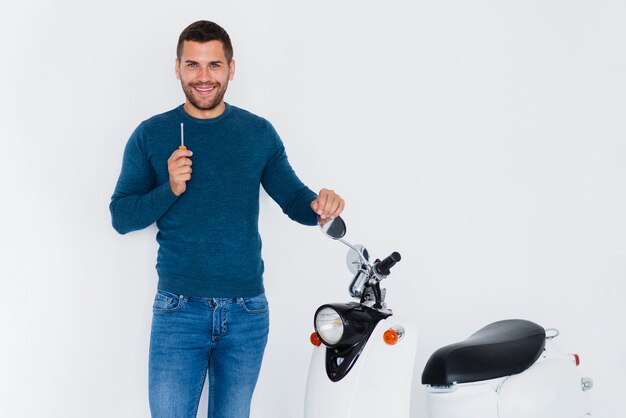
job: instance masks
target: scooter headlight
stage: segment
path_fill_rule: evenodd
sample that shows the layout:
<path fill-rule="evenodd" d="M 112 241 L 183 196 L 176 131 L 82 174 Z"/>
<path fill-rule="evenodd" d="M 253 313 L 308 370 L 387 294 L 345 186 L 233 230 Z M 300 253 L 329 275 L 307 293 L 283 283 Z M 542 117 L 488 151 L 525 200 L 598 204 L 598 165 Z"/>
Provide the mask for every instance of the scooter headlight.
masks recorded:
<path fill-rule="evenodd" d="M 326 358 L 325 362 L 327 375 L 331 381 L 336 382 L 342 379 L 349 372 L 361 353 L 373 331 L 380 321 L 390 316 L 391 312 L 381 312 L 359 303 L 351 302 L 349 303 L 340 303 L 326 304 L 319 307 L 314 316 L 314 325 L 317 336 L 326 347 L 325 354 Z"/>
<path fill-rule="evenodd" d="M 315 317 L 315 328 L 322 342 L 327 345 L 335 345 L 342 339 L 344 332 L 344 326 L 342 318 L 336 310 L 330 307 L 324 307 L 318 311 Z"/>

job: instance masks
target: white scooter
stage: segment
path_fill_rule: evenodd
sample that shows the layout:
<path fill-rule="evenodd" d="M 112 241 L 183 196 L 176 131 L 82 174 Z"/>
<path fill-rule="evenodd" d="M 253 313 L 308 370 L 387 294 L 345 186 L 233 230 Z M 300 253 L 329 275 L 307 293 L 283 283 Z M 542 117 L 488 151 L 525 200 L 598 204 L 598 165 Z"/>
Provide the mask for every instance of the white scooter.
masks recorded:
<path fill-rule="evenodd" d="M 315 332 L 310 336 L 314 347 L 310 365 L 305 398 L 304 418 L 371 418 L 378 417 L 401 418 L 409 417 L 415 353 L 417 344 L 415 327 L 410 321 L 393 317 L 384 302 L 385 290 L 380 288 L 380 282 L 390 274 L 390 270 L 401 258 L 397 252 L 383 260 L 370 263 L 367 251 L 363 246 L 354 246 L 343 240 L 347 228 L 340 217 L 321 227 L 325 234 L 349 246 L 348 267 L 355 275 L 348 290 L 360 302 L 326 304 L 317 309 L 314 319 Z M 552 341 L 559 333 L 525 320 L 505 320 L 488 325 L 461 342 L 438 349 L 428 361 L 422 375 L 422 382 L 426 387 L 426 399 L 429 418 L 579 418 L 592 416 L 588 390 L 594 386 L 592 380 L 581 376 L 576 367 L 579 363 L 578 355 L 561 353 Z"/>

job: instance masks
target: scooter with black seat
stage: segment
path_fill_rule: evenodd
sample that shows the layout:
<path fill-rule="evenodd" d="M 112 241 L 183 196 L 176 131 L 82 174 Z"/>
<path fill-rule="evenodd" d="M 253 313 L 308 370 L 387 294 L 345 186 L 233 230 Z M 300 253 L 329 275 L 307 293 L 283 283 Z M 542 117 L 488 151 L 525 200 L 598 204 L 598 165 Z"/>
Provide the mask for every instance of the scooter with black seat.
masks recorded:
<path fill-rule="evenodd" d="M 409 417 L 411 412 L 411 390 L 417 388 L 414 366 L 417 338 L 415 326 L 410 319 L 396 317 L 385 303 L 385 291 L 379 283 L 390 275 L 392 267 L 402 259 L 396 251 L 384 259 L 370 262 L 368 251 L 361 245 L 353 245 L 344 240 L 346 225 L 342 218 L 338 217 L 322 226 L 322 232 L 350 247 L 347 259 L 348 268 L 354 275 L 348 291 L 358 302 L 324 304 L 318 308 L 314 316 L 314 333 L 310 336 L 314 347 L 310 363 L 305 399 L 304 418 L 340 418 Z M 554 329 L 546 329 L 530 321 L 514 319 L 489 324 L 463 341 L 440 348 L 429 358 L 422 375 L 422 383 L 426 388 L 428 418 L 580 418 L 592 416 L 589 391 L 593 386 L 592 380 L 581 375 L 577 368 L 580 360 L 579 355 L 563 353 L 554 342 L 559 333 Z"/>

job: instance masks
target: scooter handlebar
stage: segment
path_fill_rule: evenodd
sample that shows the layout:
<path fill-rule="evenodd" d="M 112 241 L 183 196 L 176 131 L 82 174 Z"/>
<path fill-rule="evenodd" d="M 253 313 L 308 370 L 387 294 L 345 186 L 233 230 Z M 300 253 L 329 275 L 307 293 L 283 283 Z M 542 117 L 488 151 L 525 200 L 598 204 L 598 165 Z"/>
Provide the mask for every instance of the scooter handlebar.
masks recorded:
<path fill-rule="evenodd" d="M 386 276 L 390 274 L 390 270 L 395 264 L 401 260 L 401 256 L 398 252 L 394 252 L 383 260 L 375 265 L 375 269 L 378 274 Z"/>

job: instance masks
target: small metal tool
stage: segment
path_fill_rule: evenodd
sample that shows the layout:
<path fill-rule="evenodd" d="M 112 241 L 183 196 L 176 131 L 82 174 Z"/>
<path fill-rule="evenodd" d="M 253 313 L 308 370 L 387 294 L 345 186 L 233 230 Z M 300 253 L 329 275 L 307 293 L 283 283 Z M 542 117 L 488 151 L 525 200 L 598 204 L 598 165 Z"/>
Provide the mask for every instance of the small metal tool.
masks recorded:
<path fill-rule="evenodd" d="M 179 150 L 187 150 L 186 146 L 184 144 L 184 125 L 182 122 L 180 125 L 181 144 L 179 147 Z"/>

